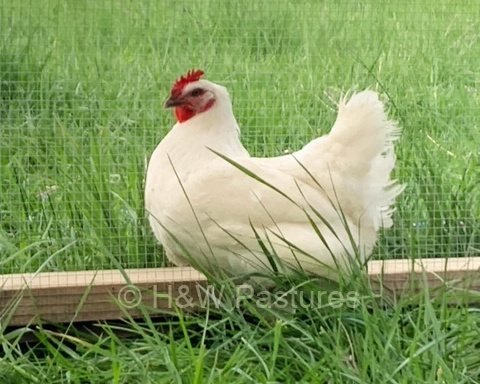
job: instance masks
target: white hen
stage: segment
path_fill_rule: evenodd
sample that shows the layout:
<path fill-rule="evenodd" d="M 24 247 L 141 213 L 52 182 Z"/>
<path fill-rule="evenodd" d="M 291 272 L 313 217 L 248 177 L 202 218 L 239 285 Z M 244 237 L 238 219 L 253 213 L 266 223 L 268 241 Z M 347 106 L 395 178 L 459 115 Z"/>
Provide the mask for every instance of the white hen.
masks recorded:
<path fill-rule="evenodd" d="M 404 188 L 389 177 L 395 163 L 393 144 L 401 130 L 385 116 L 383 105 L 373 91 L 366 91 L 353 95 L 348 102 L 341 100 L 337 119 L 330 133 L 314 140 L 294 154 L 270 158 L 255 158 L 250 156 L 239 140 L 239 128 L 233 113 L 229 95 L 225 87 L 200 79 L 203 71 L 192 71 L 175 82 L 165 107 L 174 107 L 178 122 L 159 144 L 151 157 L 146 177 L 145 194 L 146 207 L 155 236 L 163 245 L 168 258 L 176 265 L 196 264 L 213 270 L 221 268 L 234 275 L 272 269 L 272 257 L 280 259 L 284 266 L 303 269 L 312 274 L 326 275 L 326 266 L 346 265 L 357 249 L 362 258 L 370 254 L 376 242 L 379 228 L 392 226 L 392 204 Z"/>

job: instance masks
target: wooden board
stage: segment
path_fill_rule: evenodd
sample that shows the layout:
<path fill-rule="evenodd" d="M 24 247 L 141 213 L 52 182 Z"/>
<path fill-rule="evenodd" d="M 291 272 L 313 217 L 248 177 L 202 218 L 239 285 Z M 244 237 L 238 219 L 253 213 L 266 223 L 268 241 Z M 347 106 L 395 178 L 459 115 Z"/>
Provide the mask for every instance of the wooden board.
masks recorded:
<path fill-rule="evenodd" d="M 122 318 L 126 316 L 140 317 L 145 310 L 152 314 L 170 312 L 177 309 L 192 310 L 196 307 L 194 303 L 204 299 L 207 282 L 202 274 L 191 268 L 153 268 L 151 269 L 128 269 L 123 272 L 112 270 L 0 275 L 0 326 L 34 324 L 39 322 L 66 323 L 84 321 L 111 320 Z M 480 257 L 469 258 L 371 261 L 367 269 L 372 288 L 376 292 L 396 298 L 412 294 L 427 288 L 452 287 L 469 293 L 471 298 L 480 299 Z"/>
<path fill-rule="evenodd" d="M 371 261 L 368 265 L 368 273 L 371 284 L 373 290 L 397 298 L 408 296 L 426 289 L 430 290 L 433 297 L 447 290 L 455 291 L 459 298 L 466 298 L 472 301 L 480 301 L 480 257 L 471 257 L 469 258 L 452 258 L 406 259 L 379 261 Z"/>
<path fill-rule="evenodd" d="M 36 274 L 20 274 L 0 275 L 0 324 L 19 325 L 34 324 L 40 321 L 45 322 L 56 323 L 119 319 L 125 317 L 127 313 L 133 317 L 139 317 L 143 308 L 153 308 L 158 312 L 175 310 L 175 299 L 185 291 L 189 292 L 188 299 L 194 300 L 196 291 L 201 293 L 201 287 L 206 286 L 206 281 L 202 274 L 190 268 L 153 268 L 151 269 L 126 269 L 123 274 L 117 270 L 42 273 Z M 194 306 L 185 306 L 188 311 Z"/>

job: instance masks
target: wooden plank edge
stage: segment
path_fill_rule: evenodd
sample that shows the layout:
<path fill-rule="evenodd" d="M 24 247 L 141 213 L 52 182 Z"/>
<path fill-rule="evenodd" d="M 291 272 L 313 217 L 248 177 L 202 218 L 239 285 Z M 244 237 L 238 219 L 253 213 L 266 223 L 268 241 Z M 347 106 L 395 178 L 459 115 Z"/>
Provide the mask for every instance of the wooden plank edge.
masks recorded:
<path fill-rule="evenodd" d="M 36 274 L 22 274 L 0 275 L 0 326 L 8 325 L 17 326 L 46 322 L 51 323 L 62 323 L 124 319 L 127 314 L 133 317 L 142 317 L 142 311 L 173 312 L 180 301 L 186 303 L 182 309 L 193 310 L 195 306 L 187 304 L 197 301 L 207 283 L 204 275 L 191 268 L 153 268 L 151 269 L 127 269 L 122 272 L 114 270 L 40 273 Z"/>
<path fill-rule="evenodd" d="M 368 275 L 373 289 L 378 292 L 388 290 L 394 297 L 400 297 L 418 292 L 425 289 L 448 288 L 455 288 L 478 293 L 480 299 L 480 257 L 469 257 L 465 258 L 443 258 L 421 259 L 405 259 L 378 261 L 379 260 L 368 262 Z"/>
<path fill-rule="evenodd" d="M 192 303 L 202 299 L 207 285 L 206 277 L 192 268 L 151 268 L 149 269 L 128 269 L 123 272 L 112 270 L 0 275 L 0 327 L 6 324 L 18 326 L 43 322 L 64 323 L 86 321 L 111 320 L 123 318 L 128 314 L 133 317 L 142 317 L 140 306 L 156 311 L 173 312 L 179 303 L 183 303 L 183 309 L 190 310 L 196 308 Z M 396 260 L 372 261 L 368 263 L 368 274 L 373 290 L 378 293 L 387 293 L 396 298 L 412 294 L 427 288 L 435 289 L 447 285 L 474 292 L 480 299 L 480 256 L 471 258 Z"/>

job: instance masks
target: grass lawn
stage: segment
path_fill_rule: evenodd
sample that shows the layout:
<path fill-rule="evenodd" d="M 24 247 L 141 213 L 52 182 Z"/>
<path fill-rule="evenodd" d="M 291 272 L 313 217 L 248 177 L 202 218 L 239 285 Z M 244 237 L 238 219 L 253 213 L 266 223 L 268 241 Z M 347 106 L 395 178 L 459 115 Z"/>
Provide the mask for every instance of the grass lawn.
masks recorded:
<path fill-rule="evenodd" d="M 173 115 L 162 107 L 174 79 L 193 67 L 205 70 L 206 78 L 229 87 L 245 146 L 256 156 L 278 155 L 293 150 L 329 130 L 336 116 L 335 102 L 347 91 L 369 88 L 383 93 L 391 114 L 405 130 L 398 144 L 396 177 L 408 186 L 398 202 L 393 229 L 383 232 L 374 258 L 479 256 L 480 252 L 480 156 L 479 148 L 480 9 L 474 0 L 383 1 L 239 1 L 93 1 L 31 1 L 3 0 L 0 5 L 0 273 L 114 268 L 120 262 L 125 269 L 166 265 L 160 248 L 151 234 L 143 209 L 143 179 L 149 155 L 174 122 Z M 100 325 L 102 337 L 73 326 L 57 329 L 7 329 L 0 323 L 0 383 L 167 383 L 174 382 L 249 383 L 302 382 L 323 383 L 475 383 L 480 381 L 480 312 L 475 308 L 448 305 L 448 296 L 433 301 L 428 293 L 394 304 L 377 302 L 360 277 L 346 277 L 335 290 L 359 292 L 356 306 L 310 306 L 293 312 L 235 305 L 235 296 L 226 296 L 223 310 L 214 308 L 200 315 L 180 315 L 163 320 Z M 17 343 L 23 333 L 33 333 L 39 341 L 26 345 Z M 130 331 L 135 337 L 119 338 L 115 327 Z"/>

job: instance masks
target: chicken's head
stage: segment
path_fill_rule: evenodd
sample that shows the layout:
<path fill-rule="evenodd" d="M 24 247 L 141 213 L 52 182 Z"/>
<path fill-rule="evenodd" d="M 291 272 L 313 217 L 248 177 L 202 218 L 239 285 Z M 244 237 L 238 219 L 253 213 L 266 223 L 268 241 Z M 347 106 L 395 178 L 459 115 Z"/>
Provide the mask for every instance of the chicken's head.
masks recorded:
<path fill-rule="evenodd" d="M 170 98 L 165 103 L 165 108 L 175 107 L 175 115 L 179 123 L 185 122 L 194 116 L 211 108 L 215 103 L 216 99 L 214 91 L 211 83 L 200 79 L 204 72 L 200 70 L 191 70 L 185 75 L 176 80 L 171 90 Z"/>

